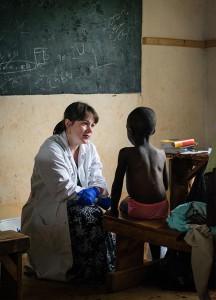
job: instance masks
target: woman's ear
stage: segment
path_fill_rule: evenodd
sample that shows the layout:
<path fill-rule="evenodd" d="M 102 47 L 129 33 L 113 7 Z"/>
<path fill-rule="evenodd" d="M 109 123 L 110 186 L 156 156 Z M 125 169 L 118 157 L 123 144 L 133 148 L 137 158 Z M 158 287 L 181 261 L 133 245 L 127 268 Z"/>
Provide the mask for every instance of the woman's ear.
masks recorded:
<path fill-rule="evenodd" d="M 65 124 L 66 128 L 69 128 L 72 124 L 72 123 L 69 119 L 65 119 Z"/>

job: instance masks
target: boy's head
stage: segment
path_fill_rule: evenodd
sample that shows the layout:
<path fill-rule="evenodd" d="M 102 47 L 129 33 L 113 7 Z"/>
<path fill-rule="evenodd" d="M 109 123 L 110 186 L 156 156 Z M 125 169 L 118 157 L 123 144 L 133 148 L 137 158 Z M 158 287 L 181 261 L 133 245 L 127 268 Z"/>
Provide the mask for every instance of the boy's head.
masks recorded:
<path fill-rule="evenodd" d="M 156 115 L 153 109 L 152 109 L 148 107 L 138 107 L 132 111 L 129 115 L 127 119 L 127 128 L 130 132 L 130 134 L 135 135 L 142 135 L 147 137 L 153 134 L 154 134 L 156 125 Z"/>

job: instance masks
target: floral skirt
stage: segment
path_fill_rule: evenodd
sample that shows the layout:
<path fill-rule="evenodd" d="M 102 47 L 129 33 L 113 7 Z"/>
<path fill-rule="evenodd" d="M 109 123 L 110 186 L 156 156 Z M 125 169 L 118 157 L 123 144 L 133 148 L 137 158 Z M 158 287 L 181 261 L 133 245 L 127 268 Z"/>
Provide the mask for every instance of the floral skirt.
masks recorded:
<path fill-rule="evenodd" d="M 103 213 L 97 205 L 84 206 L 76 205 L 72 202 L 68 202 L 67 206 L 69 225 L 71 240 L 73 259 L 72 276 L 74 280 L 72 281 L 81 282 L 94 283 L 103 282 L 107 272 L 115 271 L 115 252 L 116 240 L 112 233 L 105 231 L 103 225 Z"/>

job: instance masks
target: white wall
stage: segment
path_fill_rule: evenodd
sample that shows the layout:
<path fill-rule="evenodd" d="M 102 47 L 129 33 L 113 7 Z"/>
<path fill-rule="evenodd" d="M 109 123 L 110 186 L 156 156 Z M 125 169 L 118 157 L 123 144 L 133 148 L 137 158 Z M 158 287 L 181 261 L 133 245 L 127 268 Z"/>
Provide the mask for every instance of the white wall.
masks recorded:
<path fill-rule="evenodd" d="M 112 182 L 117 160 L 118 151 L 122 147 L 130 145 L 127 140 L 125 126 L 127 115 L 134 108 L 139 105 L 151 106 L 156 111 L 158 118 L 157 130 L 152 139 L 152 143 L 159 147 L 160 138 L 179 137 L 194 137 L 202 148 L 207 146 L 205 139 L 205 126 L 212 126 L 213 116 L 211 109 L 204 111 L 207 97 L 206 56 L 206 51 L 202 49 L 164 46 L 154 46 L 142 45 L 142 95 L 137 94 L 109 95 L 79 95 L 21 96 L 1 97 L 0 104 L 0 218 L 19 217 L 21 208 L 27 199 L 30 191 L 30 180 L 33 164 L 33 159 L 41 144 L 52 132 L 54 125 L 62 118 L 63 112 L 67 105 L 76 100 L 85 101 L 94 106 L 100 116 L 100 120 L 95 129 L 93 140 L 97 147 L 104 165 L 104 174 L 111 189 Z M 200 0 L 143 0 L 143 37 L 182 38 L 186 39 L 203 40 L 205 36 L 206 1 Z M 211 93 L 210 100 L 212 104 L 215 95 L 213 79 L 208 88 Z M 215 73 L 215 61 L 213 62 L 211 74 Z M 209 27 L 213 26 L 213 13 Z M 215 2 L 210 1 L 210 11 Z"/>

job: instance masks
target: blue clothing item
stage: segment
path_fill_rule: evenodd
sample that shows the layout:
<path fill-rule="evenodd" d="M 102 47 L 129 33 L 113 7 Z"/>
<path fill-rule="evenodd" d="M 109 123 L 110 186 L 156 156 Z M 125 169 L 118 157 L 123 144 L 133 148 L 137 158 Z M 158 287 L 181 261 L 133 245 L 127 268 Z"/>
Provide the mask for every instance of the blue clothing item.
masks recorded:
<path fill-rule="evenodd" d="M 215 235 L 216 237 L 216 226 L 210 226 L 210 231 L 214 237 Z"/>
<path fill-rule="evenodd" d="M 177 230 L 181 232 L 185 232 L 189 230 L 192 226 L 192 224 L 205 224 L 206 222 L 206 203 L 203 202 L 193 201 L 178 206 L 172 210 L 170 214 L 166 219 L 167 222 L 169 226 L 170 227 Z"/>
<path fill-rule="evenodd" d="M 99 191 L 98 188 L 94 187 L 92 188 L 90 188 L 84 189 L 77 193 L 78 196 L 80 196 L 78 200 L 77 201 L 77 205 L 90 205 L 94 203 L 96 197 L 97 199 L 99 195 Z"/>
<path fill-rule="evenodd" d="M 99 196 L 97 204 L 102 208 L 106 210 L 110 208 L 111 204 L 111 199 L 110 197 L 104 198 L 100 198 Z"/>

